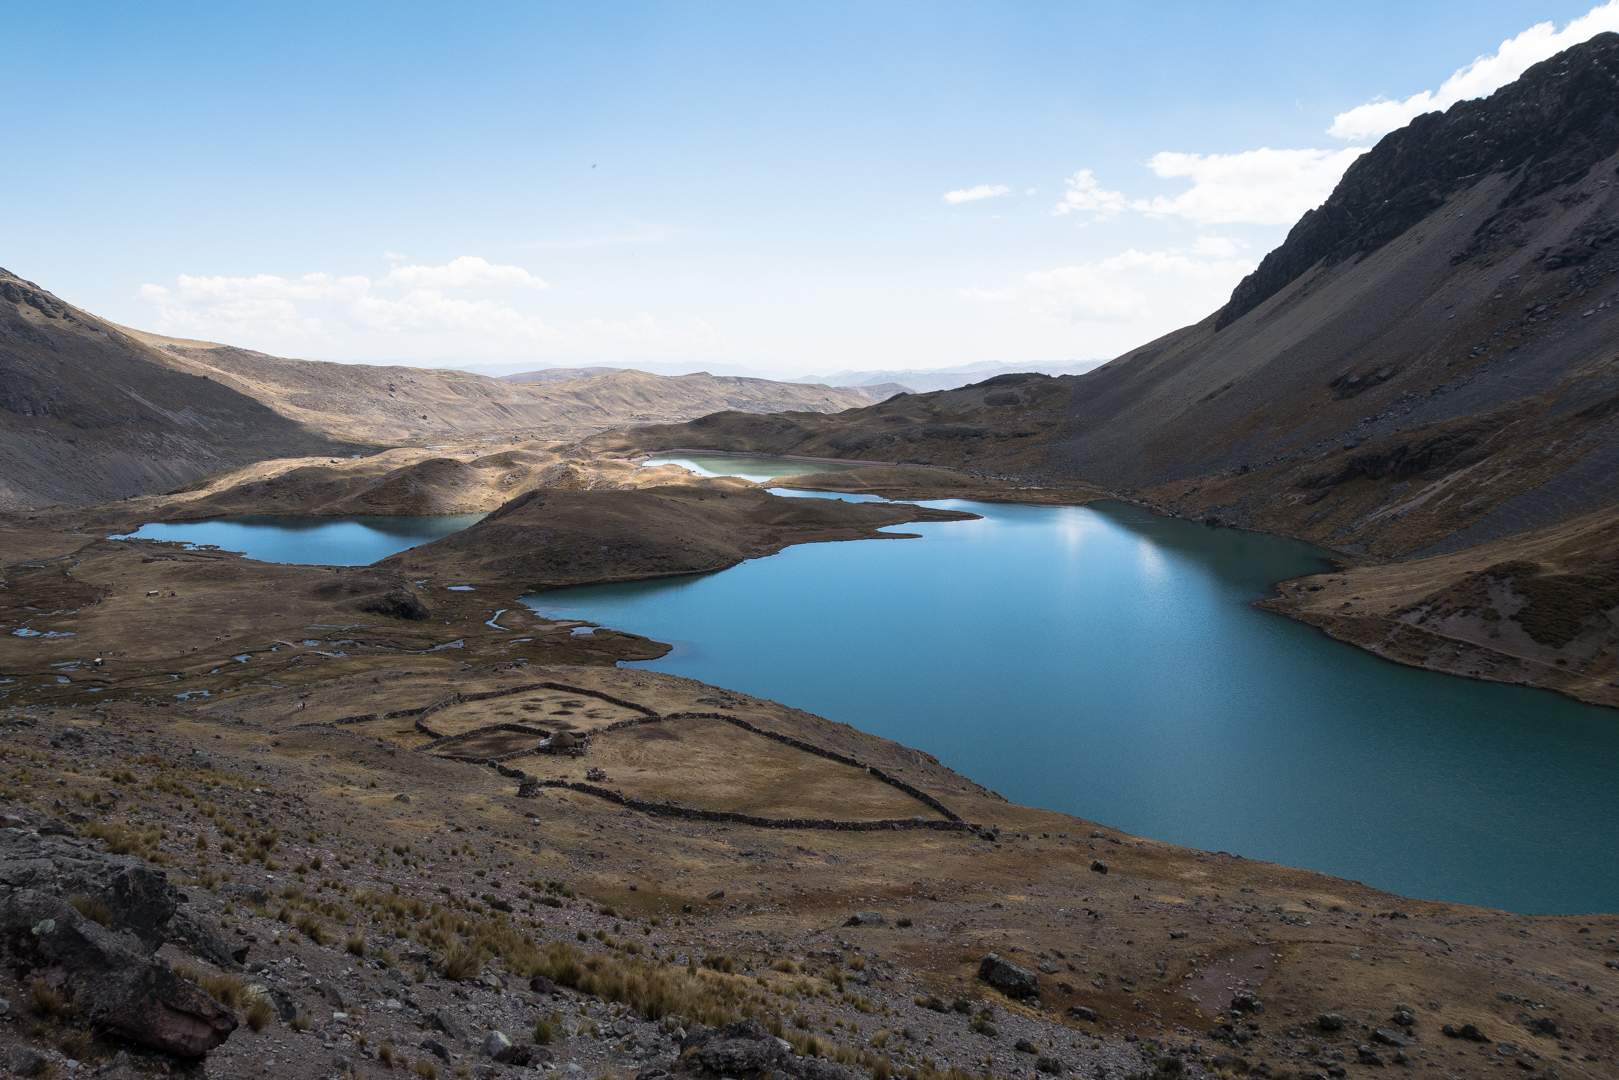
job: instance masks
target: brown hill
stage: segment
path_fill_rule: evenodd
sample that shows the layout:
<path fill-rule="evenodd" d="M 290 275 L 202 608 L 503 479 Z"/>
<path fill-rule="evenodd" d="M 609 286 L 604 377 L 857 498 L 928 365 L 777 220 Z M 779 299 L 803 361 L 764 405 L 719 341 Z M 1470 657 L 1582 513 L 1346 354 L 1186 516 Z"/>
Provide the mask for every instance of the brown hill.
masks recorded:
<path fill-rule="evenodd" d="M 516 383 L 533 383 L 550 384 L 570 381 L 575 379 L 610 373 L 621 369 L 609 367 L 592 366 L 580 368 L 549 368 L 497 377 L 500 381 Z"/>
<path fill-rule="evenodd" d="M 0 269 L 0 510 L 21 510 L 53 503 L 96 503 L 165 490 L 213 473 L 270 458 L 348 456 L 390 445 L 449 442 L 503 435 L 573 439 L 613 425 L 684 420 L 720 409 L 833 411 L 868 404 L 865 394 L 803 384 L 694 375 L 671 379 L 634 371 L 614 371 L 553 386 L 514 384 L 463 372 L 329 363 L 280 358 L 215 343 L 168 338 L 115 325 L 64 302 L 30 282 Z"/>
<path fill-rule="evenodd" d="M 909 521 L 963 520 L 975 515 L 898 503 L 848 503 L 837 500 L 776 497 L 752 482 L 733 478 L 697 480 L 682 475 L 665 477 L 670 482 L 640 489 L 534 490 L 512 500 L 471 528 L 380 561 L 377 566 L 441 582 L 493 587 L 503 592 L 707 572 L 771 554 L 795 543 L 905 536 L 877 530 Z"/>
<path fill-rule="evenodd" d="M 0 269 L 0 510 L 21 510 L 56 502 L 93 503 L 159 490 L 253 460 L 299 454 L 347 454 L 357 449 L 327 432 L 281 414 L 255 398 L 200 371 L 181 371 L 168 355 L 110 323 L 67 304 L 32 283 Z"/>
<path fill-rule="evenodd" d="M 680 421 L 722 409 L 762 412 L 787 409 L 831 412 L 867 404 L 865 396 L 818 386 L 750 379 L 720 379 L 702 374 L 670 378 L 633 370 L 613 371 L 555 384 L 511 382 L 456 370 L 338 363 L 281 358 L 226 345 L 166 338 L 137 331 L 127 332 L 167 353 L 180 369 L 205 373 L 252 396 L 283 415 L 344 437 L 391 445 L 517 434 L 532 438 L 575 438 L 613 425 Z"/>
<path fill-rule="evenodd" d="M 677 425 L 654 425 L 602 433 L 585 441 L 585 447 L 604 452 L 654 451 L 674 448 L 748 451 L 876 462 L 964 467 L 980 473 L 1032 468 L 1047 455 L 1047 444 L 1068 424 L 1063 411 L 1074 391 L 1075 377 L 1054 378 L 1038 374 L 1007 374 L 968 387 L 924 394 L 901 394 L 876 405 L 837 414 L 783 413 L 761 416 L 727 411 Z"/>

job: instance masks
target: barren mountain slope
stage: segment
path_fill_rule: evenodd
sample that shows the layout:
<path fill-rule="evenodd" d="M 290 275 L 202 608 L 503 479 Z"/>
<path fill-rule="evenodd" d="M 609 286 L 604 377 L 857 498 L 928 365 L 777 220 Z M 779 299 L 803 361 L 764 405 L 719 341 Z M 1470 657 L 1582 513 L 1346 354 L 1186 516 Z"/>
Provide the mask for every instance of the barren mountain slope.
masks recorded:
<path fill-rule="evenodd" d="M 339 364 L 284 359 L 213 343 L 168 338 L 114 325 L 63 302 L 31 283 L 0 269 L 0 509 L 22 509 L 59 502 L 85 504 L 156 492 L 250 462 L 298 456 L 349 455 L 393 444 L 450 441 L 504 434 L 573 439 L 616 424 L 679 421 L 722 409 L 835 411 L 869 404 L 869 394 L 814 385 L 698 375 L 671 378 L 620 370 L 554 386 L 514 384 L 463 372 Z"/>
<path fill-rule="evenodd" d="M 1350 609 L 1309 616 L 1331 632 L 1368 646 L 1427 633 L 1425 646 L 1383 649 L 1400 660 L 1487 677 L 1536 683 L 1606 702 L 1619 644 L 1619 598 L 1608 585 L 1619 559 L 1607 519 L 1619 490 L 1619 102 L 1619 35 L 1604 34 L 1534 67 L 1495 95 L 1424 116 L 1386 138 L 1351 167 L 1325 205 L 1307 215 L 1220 311 L 1079 377 L 1005 376 L 960 391 L 910 396 L 833 417 L 706 417 L 691 424 L 600 435 L 592 445 L 613 449 L 714 448 L 929 463 L 1053 482 L 1089 481 L 1179 515 L 1302 536 L 1370 560 L 1423 559 L 1401 575 L 1400 602 L 1373 612 L 1349 598 Z M 1533 556 L 1475 597 L 1474 614 L 1486 622 L 1529 620 L 1533 594 L 1593 596 L 1567 634 L 1473 634 L 1428 613 L 1468 576 L 1502 560 L 1426 560 L 1508 538 Z M 1578 515 L 1586 542 L 1543 544 L 1533 533 Z"/>
<path fill-rule="evenodd" d="M 1619 35 L 1604 34 L 1539 65 L 1492 97 L 1419 118 L 1356 162 L 1324 207 L 1307 215 L 1218 314 L 1116 360 L 1080 381 L 1070 434 L 1054 447 L 1053 465 L 1126 488 L 1151 488 L 1150 497 L 1189 512 L 1311 536 L 1350 551 L 1399 556 L 1459 548 L 1599 505 L 1619 491 L 1619 443 L 1609 438 L 1619 392 L 1619 310 L 1612 305 L 1619 292 L 1619 204 L 1613 181 L 1619 148 Z"/>
<path fill-rule="evenodd" d="M 785 413 L 762 416 L 727 411 L 676 425 L 654 425 L 600 433 L 582 445 L 600 452 L 646 452 L 679 448 L 727 450 L 826 457 L 875 463 L 902 463 L 970 467 L 974 472 L 1031 471 L 1045 459 L 1047 443 L 1066 423 L 1065 408 L 1077 384 L 1075 377 L 1054 378 L 1037 374 L 1007 374 L 968 387 L 925 394 L 902 394 L 876 405 L 832 415 Z"/>
<path fill-rule="evenodd" d="M 379 443 L 432 442 L 514 433 L 543 438 L 577 437 L 613 425 L 684 420 L 721 409 L 834 411 L 868 404 L 865 395 L 818 386 L 747 379 L 719 379 L 702 374 L 670 378 L 633 370 L 609 372 L 553 384 L 506 381 L 456 370 L 333 363 L 282 358 L 235 347 L 127 331 L 170 355 L 177 366 L 219 379 L 255 397 L 286 416 L 349 438 Z"/>
<path fill-rule="evenodd" d="M 0 509 L 20 510 L 57 502 L 101 502 L 184 483 L 202 475 L 266 457 L 349 452 L 354 448 L 279 413 L 219 381 L 176 370 L 168 357 L 107 322 L 63 302 L 32 283 L 0 269 Z"/>

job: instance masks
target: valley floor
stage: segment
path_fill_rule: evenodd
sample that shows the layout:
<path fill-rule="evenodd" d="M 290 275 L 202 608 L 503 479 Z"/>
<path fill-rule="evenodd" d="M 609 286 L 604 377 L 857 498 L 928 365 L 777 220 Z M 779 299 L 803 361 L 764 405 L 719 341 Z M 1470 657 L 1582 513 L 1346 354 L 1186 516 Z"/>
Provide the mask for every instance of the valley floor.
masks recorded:
<path fill-rule="evenodd" d="M 64 819 L 75 831 L 166 866 L 194 920 L 249 948 L 243 983 L 277 1002 L 279 1020 L 237 1031 L 209 1056 L 207 1076 L 381 1074 L 405 1061 L 460 1075 L 518 1075 L 480 1051 L 493 1029 L 510 1036 L 534 1068 L 623 1076 L 702 1066 L 678 1041 L 699 1027 L 754 1014 L 804 1054 L 863 1073 L 1032 1075 L 1057 1068 L 1103 1078 L 1172 1071 L 1314 1076 L 1400 1063 L 1436 1077 L 1489 1075 L 1504 1066 L 1543 1076 L 1615 1076 L 1619 916 L 1535 917 L 1399 898 L 1344 879 L 1126 836 L 1103 824 L 1009 803 L 918 752 L 780 704 L 615 663 L 662 653 L 661 644 L 604 630 L 586 636 L 518 609 L 490 619 L 529 586 L 489 563 L 470 593 L 429 587 L 431 618 L 413 620 L 363 606 L 465 565 L 415 548 L 425 570 L 278 566 L 169 545 L 100 539 L 123 508 L 7 518 L 5 616 L 42 632 L 1 642 L 6 758 L 0 801 Z M 97 1057 L 118 1049 L 77 1034 L 71 1016 L 42 1014 L 12 972 L 0 994 L 13 1004 L 3 1038 Z M 767 545 L 861 535 L 871 524 L 829 521 L 763 534 L 759 506 L 725 527 Z M 1010 998 L 978 975 L 991 952 L 1038 977 L 1038 997 Z M 172 943 L 164 952 L 198 979 L 232 974 Z M 739 481 L 681 482 L 691 493 L 748 499 Z"/>

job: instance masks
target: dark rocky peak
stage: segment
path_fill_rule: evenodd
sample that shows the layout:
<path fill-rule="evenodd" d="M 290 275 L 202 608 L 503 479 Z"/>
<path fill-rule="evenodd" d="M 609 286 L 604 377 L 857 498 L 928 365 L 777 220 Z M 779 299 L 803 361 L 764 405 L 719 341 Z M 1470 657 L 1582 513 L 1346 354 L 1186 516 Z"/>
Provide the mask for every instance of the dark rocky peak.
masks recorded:
<path fill-rule="evenodd" d="M 24 306 L 32 307 L 48 318 L 59 318 L 72 319 L 71 309 L 56 298 L 35 284 L 0 268 L 0 298 L 12 306 L 14 314 L 16 308 Z"/>
<path fill-rule="evenodd" d="M 1218 330 L 1236 321 L 1323 260 L 1329 265 L 1376 251 L 1440 207 L 1447 198 L 1491 175 L 1509 173 L 1514 181 L 1497 209 L 1508 210 L 1584 177 L 1593 166 L 1619 149 L 1619 33 L 1602 33 L 1528 69 L 1519 79 L 1486 98 L 1459 102 L 1446 111 L 1425 114 L 1386 136 L 1351 166 L 1324 205 L 1305 214 L 1278 248 L 1238 285 L 1215 323 Z"/>

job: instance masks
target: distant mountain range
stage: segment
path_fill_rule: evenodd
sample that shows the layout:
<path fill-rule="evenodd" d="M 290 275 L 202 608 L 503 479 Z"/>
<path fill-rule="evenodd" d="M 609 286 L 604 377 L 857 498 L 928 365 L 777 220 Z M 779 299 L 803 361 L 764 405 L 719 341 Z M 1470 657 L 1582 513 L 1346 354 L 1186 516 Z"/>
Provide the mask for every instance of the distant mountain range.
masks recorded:
<path fill-rule="evenodd" d="M 582 367 L 560 367 L 528 370 L 521 364 L 480 365 L 443 365 L 490 376 L 511 382 L 554 383 L 620 370 L 637 370 L 669 377 L 700 373 L 721 377 L 765 379 L 857 390 L 879 401 L 896 393 L 947 390 L 965 386 L 999 374 L 1036 372 L 1055 376 L 1083 374 L 1104 364 L 1101 359 L 1058 362 L 1013 363 L 984 361 L 948 367 L 870 370 L 845 369 L 828 375 L 808 375 L 782 380 L 776 375 L 738 365 L 691 363 L 655 363 Z"/>
<path fill-rule="evenodd" d="M 1056 363 L 1003 363 L 984 361 L 951 367 L 866 371 L 846 370 L 825 376 L 803 376 L 788 381 L 821 383 L 841 387 L 858 388 L 887 384 L 897 384 L 915 392 L 928 392 L 960 388 L 1001 374 L 1016 373 L 1040 373 L 1054 376 L 1083 374 L 1107 362 L 1099 359 Z"/>

